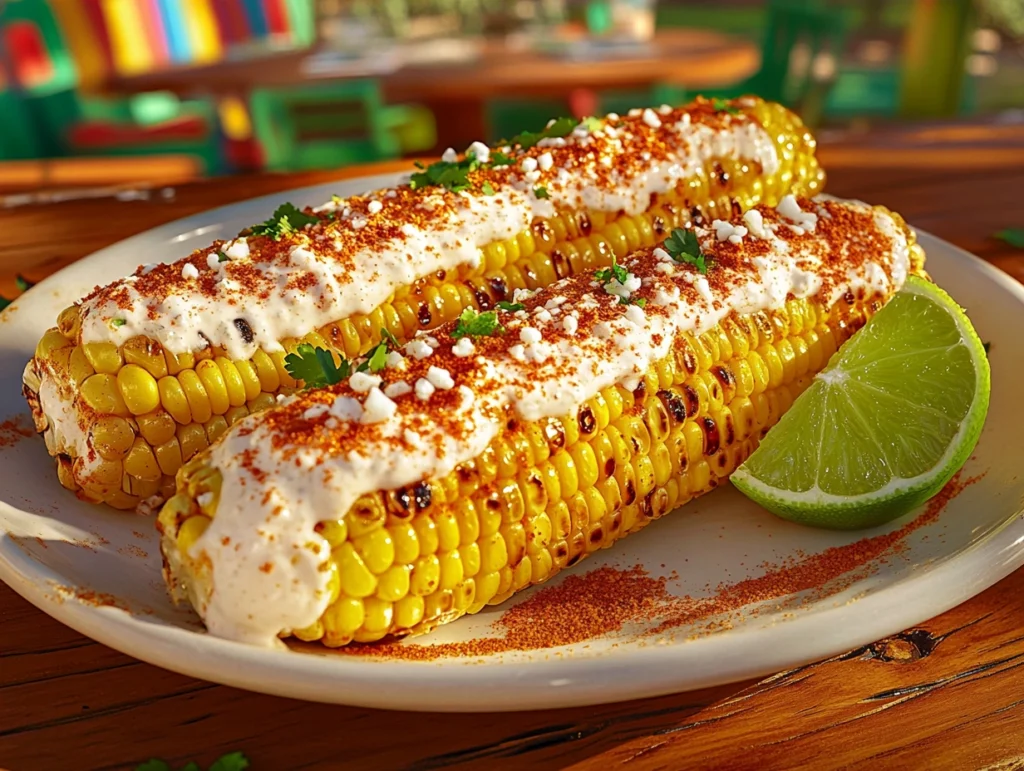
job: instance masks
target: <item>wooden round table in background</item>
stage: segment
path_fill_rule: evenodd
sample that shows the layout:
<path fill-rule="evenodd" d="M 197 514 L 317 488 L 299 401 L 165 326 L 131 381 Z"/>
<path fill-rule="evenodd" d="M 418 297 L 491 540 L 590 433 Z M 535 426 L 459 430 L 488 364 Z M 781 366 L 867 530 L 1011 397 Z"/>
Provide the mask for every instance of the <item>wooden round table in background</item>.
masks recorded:
<path fill-rule="evenodd" d="M 766 769 L 1019 769 L 1024 761 L 1024 712 L 1020 670 L 1024 663 L 1024 568 L 969 601 L 915 629 L 830 659 L 761 679 L 689 693 L 589 708 L 458 715 L 415 714 L 305 703 L 202 682 L 136 661 L 90 640 L 50 618 L 0 583 L 0 767 L 12 770 L 131 769 L 149 757 L 165 758 L 174 769 L 195 758 L 204 769 L 221 754 L 240 749 L 250 757 L 253 771 L 438 769 L 628 771 L 694 768 Z M 1003 228 L 1024 226 L 1019 193 L 1024 186 L 1024 126 L 929 127 L 822 142 L 819 155 L 829 174 L 828 192 L 890 206 L 914 225 L 956 243 L 1024 282 L 1024 252 L 991 237 Z M 0 207 L 0 230 L 6 235 L 0 269 L 0 294 L 12 293 L 18 272 L 35 281 L 99 248 L 162 223 L 245 198 L 346 177 L 408 169 L 408 162 L 302 175 L 261 175 L 206 181 L 123 201 L 92 199 Z"/>
<path fill-rule="evenodd" d="M 754 43 L 712 31 L 683 28 L 657 32 L 655 39 L 636 53 L 581 59 L 546 54 L 512 42 L 491 39 L 481 43 L 475 55 L 459 61 L 407 64 L 391 71 L 376 71 L 371 61 L 364 68 L 342 61 L 334 72 L 329 66 L 309 67 L 316 52 L 304 51 L 277 53 L 223 60 L 209 65 L 177 67 L 136 75 L 111 77 L 103 89 L 120 95 L 167 90 L 181 96 L 245 96 L 255 88 L 284 88 L 358 77 L 378 76 L 389 102 L 416 102 L 432 108 L 438 124 L 438 146 L 464 148 L 473 141 L 487 137 L 486 101 L 498 97 L 567 96 L 575 90 L 646 89 L 657 83 L 668 83 L 692 90 L 734 84 L 757 71 L 759 52 Z"/>

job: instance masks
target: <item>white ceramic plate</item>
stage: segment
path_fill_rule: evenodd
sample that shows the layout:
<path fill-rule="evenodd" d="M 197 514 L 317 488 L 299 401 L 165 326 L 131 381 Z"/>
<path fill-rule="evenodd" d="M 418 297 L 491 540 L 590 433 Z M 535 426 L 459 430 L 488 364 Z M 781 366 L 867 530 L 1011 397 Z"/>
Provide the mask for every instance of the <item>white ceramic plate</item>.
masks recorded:
<path fill-rule="evenodd" d="M 1024 288 L 992 267 L 944 242 L 921 233 L 931 274 L 967 308 L 983 339 L 992 343 L 993 391 L 989 418 L 980 443 L 964 474 L 985 476 L 949 502 L 937 520 L 905 538 L 900 553 L 891 554 L 840 592 L 824 598 L 812 593 L 772 602 L 734 620 L 730 629 L 687 640 L 687 629 L 661 640 L 637 637 L 636 629 L 574 646 L 478 659 L 449 658 L 420 662 L 257 649 L 207 636 L 191 611 L 171 606 L 164 593 L 157 542 L 151 520 L 83 504 L 60 487 L 42 441 L 31 437 L 0 449 L 0 577 L 36 606 L 84 634 L 139 659 L 200 678 L 284 696 L 373 707 L 439 711 L 528 709 L 590 704 L 659 695 L 761 675 L 851 649 L 915 625 L 973 596 L 1024 563 L 1024 441 L 1024 412 L 1018 405 L 1024 374 Z M 777 520 L 730 489 L 721 489 L 564 573 L 581 574 L 604 564 L 627 568 L 640 564 L 656 577 L 677 573 L 667 584 L 673 594 L 703 597 L 713 587 L 760 574 L 764 565 L 819 552 L 900 527 L 907 519 L 873 533 L 846 534 L 816 531 Z M 173 259 L 263 218 L 284 198 L 302 205 L 391 183 L 395 177 L 381 177 L 307 189 L 241 203 L 164 226 L 105 249 L 39 284 L 0 317 L 0 420 L 28 413 L 20 394 L 20 376 L 37 340 L 60 310 L 95 284 L 114 279 L 143 262 Z M 502 609 L 491 609 L 408 644 L 469 640 L 485 634 Z M 88 590 L 120 607 L 76 600 Z"/>

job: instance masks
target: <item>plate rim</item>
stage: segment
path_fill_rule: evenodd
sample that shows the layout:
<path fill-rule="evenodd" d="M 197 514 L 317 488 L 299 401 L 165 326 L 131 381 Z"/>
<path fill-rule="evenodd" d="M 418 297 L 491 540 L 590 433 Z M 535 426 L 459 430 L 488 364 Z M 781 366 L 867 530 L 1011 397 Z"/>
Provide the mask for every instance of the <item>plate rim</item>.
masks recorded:
<path fill-rule="evenodd" d="M 254 647 L 154 621 L 150 624 L 119 609 L 54 598 L 48 583 L 59 583 L 60 575 L 19 548 L 9 532 L 0 544 L 0 579 L 37 608 L 83 635 L 138 660 L 202 680 L 278 696 L 361 707 L 435 712 L 514 711 L 591 705 L 684 692 L 770 674 L 851 650 L 924 622 L 975 596 L 1024 564 L 1024 506 L 1024 501 L 983 537 L 948 559 L 940 559 L 891 585 L 845 604 L 800 612 L 795 619 L 738 628 L 725 635 L 711 635 L 670 645 L 656 645 L 575 657 L 548 650 L 540 660 L 489 663 L 381 661 L 324 654 L 294 655 L 284 661 L 280 651 Z M 239 208 L 280 202 L 286 196 L 310 195 L 330 187 L 388 183 L 402 174 L 389 173 L 309 186 L 235 202 L 164 224 L 111 245 L 65 267 L 29 291 L 47 291 L 78 265 L 141 242 L 203 227 Z M 1008 291 L 1024 313 L 1024 285 L 986 261 L 924 231 L 915 229 L 927 252 L 928 241 L 950 253 L 951 259 L 966 261 L 987 280 Z M 944 582 L 953 591 L 929 592 L 929 586 L 957 573 L 958 563 L 969 555 L 986 569 L 965 580 Z M 717 665 L 713 672 L 685 672 L 689 660 L 698 660 L 714 645 Z M 407 696 L 408 689 L 429 689 L 434 700 L 426 710 Z M 745 655 L 751 635 L 758 635 L 761 654 L 749 661 Z M 885 611 L 897 604 L 915 608 L 893 622 Z M 814 646 L 798 645 L 808 655 L 794 656 L 792 646 L 814 635 Z M 493 688 L 502 688 L 506 704 L 493 699 Z M 19 312 L 17 300 L 3 313 L 13 315 Z M 620 666 L 607 666 L 619 656 L 627 656 Z M 18 510 L 2 501 L 0 507 Z"/>

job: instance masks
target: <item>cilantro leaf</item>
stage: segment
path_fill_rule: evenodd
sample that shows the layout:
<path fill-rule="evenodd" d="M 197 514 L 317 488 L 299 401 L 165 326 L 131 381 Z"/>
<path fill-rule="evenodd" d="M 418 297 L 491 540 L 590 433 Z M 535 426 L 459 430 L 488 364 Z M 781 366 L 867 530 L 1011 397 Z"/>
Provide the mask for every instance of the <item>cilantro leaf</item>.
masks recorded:
<path fill-rule="evenodd" d="M 250 764 L 249 759 L 241 752 L 237 751 L 222 756 L 218 759 L 210 766 L 209 771 L 244 771 L 249 768 Z"/>
<path fill-rule="evenodd" d="M 1024 249 L 1024 228 L 1010 228 L 999 231 L 995 234 L 995 238 L 999 239 L 1016 248 Z"/>
<path fill-rule="evenodd" d="M 230 259 L 226 254 L 222 252 L 218 252 L 218 262 L 221 263 L 228 261 Z"/>
<path fill-rule="evenodd" d="M 663 244 L 664 248 L 675 262 L 690 264 L 696 267 L 701 274 L 707 274 L 707 256 L 701 252 L 698 238 L 693 231 L 679 228 L 673 230 Z"/>
<path fill-rule="evenodd" d="M 526 150 L 536 146 L 541 140 L 549 138 L 563 138 L 569 135 L 579 125 L 575 118 L 569 117 L 562 117 L 555 120 L 548 126 L 540 132 L 522 132 L 506 144 L 519 145 L 521 149 Z"/>
<path fill-rule="evenodd" d="M 115 328 L 118 328 L 127 324 L 126 319 L 120 318 L 115 318 L 111 320 L 110 325 Z"/>
<path fill-rule="evenodd" d="M 473 337 L 488 336 L 504 333 L 505 329 L 498 321 L 498 315 L 495 310 L 479 313 L 472 308 L 466 308 L 460 316 L 457 324 L 450 336 L 454 339 L 469 336 Z"/>
<path fill-rule="evenodd" d="M 1 311 L 8 307 L 13 301 L 4 297 L 0 296 L 0 311 Z"/>
<path fill-rule="evenodd" d="M 717 112 L 726 112 L 733 115 L 738 115 L 741 111 L 737 108 L 731 105 L 727 100 L 715 97 L 711 101 L 712 108 Z"/>
<path fill-rule="evenodd" d="M 628 298 L 619 296 L 618 305 L 635 305 L 641 308 L 645 307 L 647 303 L 646 299 L 642 298 Z"/>
<path fill-rule="evenodd" d="M 27 291 L 35 285 L 35 282 L 31 282 L 26 279 L 19 273 L 16 277 L 16 285 L 19 291 L 23 292 Z"/>
<path fill-rule="evenodd" d="M 496 303 L 496 307 L 501 310 L 508 312 L 515 312 L 526 309 L 524 303 L 512 303 L 505 301 L 500 301 Z"/>
<path fill-rule="evenodd" d="M 541 199 L 549 199 L 550 197 L 549 193 L 546 187 L 541 186 L 534 189 L 534 194 L 536 198 Z"/>
<path fill-rule="evenodd" d="M 399 349 L 400 345 L 395 336 L 383 327 L 381 330 L 381 341 L 371 349 L 366 358 L 359 366 L 356 371 L 369 371 L 375 373 L 385 369 L 387 365 L 387 356 L 390 351 Z"/>
<path fill-rule="evenodd" d="M 595 279 L 602 285 L 608 284 L 613 280 L 617 281 L 621 284 L 625 284 L 629 277 L 629 272 L 625 268 L 618 264 L 613 254 L 612 263 L 608 268 L 599 269 L 594 272 Z"/>
<path fill-rule="evenodd" d="M 460 161 L 450 162 L 440 160 L 424 168 L 420 163 L 415 164 L 423 171 L 415 173 L 410 177 L 409 188 L 416 189 L 433 186 L 441 186 L 453 192 L 460 192 L 466 190 L 469 186 L 468 174 L 478 168 L 480 164 L 473 158 L 466 158 Z"/>
<path fill-rule="evenodd" d="M 489 196 L 495 195 L 495 190 L 490 182 L 484 182 L 481 189 L 484 195 Z"/>
<path fill-rule="evenodd" d="M 290 203 L 284 203 L 275 210 L 271 218 L 250 228 L 252 235 L 263 235 L 278 240 L 308 225 L 317 223 L 319 219 L 315 216 L 306 214 Z"/>
<path fill-rule="evenodd" d="M 336 384 L 349 377 L 351 373 L 351 366 L 348 360 L 342 358 L 340 366 L 336 364 L 332 353 L 326 349 L 314 347 L 306 342 L 298 346 L 295 353 L 288 354 L 285 358 L 285 368 L 290 375 L 297 380 L 303 381 L 306 388 L 313 388 Z"/>
<path fill-rule="evenodd" d="M 494 168 L 512 165 L 515 163 L 514 159 L 502 152 L 498 151 L 495 151 L 491 153 L 489 165 Z"/>
<path fill-rule="evenodd" d="M 580 125 L 582 125 L 592 132 L 601 127 L 604 123 L 604 119 L 598 117 L 592 116 L 584 119 Z"/>
<path fill-rule="evenodd" d="M 136 767 L 136 771 L 172 771 L 171 768 L 167 762 L 159 759 L 151 759 L 140 764 Z"/>

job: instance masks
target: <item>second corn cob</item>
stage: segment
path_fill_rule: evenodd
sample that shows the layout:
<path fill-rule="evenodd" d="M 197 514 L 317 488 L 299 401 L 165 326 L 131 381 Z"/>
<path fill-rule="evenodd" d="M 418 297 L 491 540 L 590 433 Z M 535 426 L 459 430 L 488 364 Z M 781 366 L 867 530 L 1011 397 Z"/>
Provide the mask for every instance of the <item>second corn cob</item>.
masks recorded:
<path fill-rule="evenodd" d="M 88 341 L 83 332 L 83 304 L 67 308 L 40 342 L 25 375 L 25 393 L 51 454 L 56 457 L 59 481 L 85 499 L 127 509 L 152 496 L 165 497 L 173 488 L 173 476 L 182 463 L 215 440 L 233 422 L 272 403 L 277 394 L 288 394 L 298 385 L 284 366 L 284 357 L 303 342 L 352 358 L 379 343 L 385 330 L 399 340 L 457 317 L 467 307 L 486 309 L 511 298 L 517 289 L 536 289 L 572 274 L 602 266 L 638 248 L 650 246 L 674 228 L 718 217 L 763 201 L 774 205 L 784 193 L 812 194 L 820 188 L 823 176 L 813 156 L 814 142 L 795 116 L 780 106 L 748 98 L 721 117 L 704 101 L 681 112 L 644 112 L 622 122 L 640 127 L 659 142 L 651 126 L 683 117 L 716 142 L 711 126 L 730 121 L 751 121 L 766 139 L 772 169 L 755 153 L 722 147 L 691 167 L 673 190 L 652 195 L 641 210 L 630 212 L 584 205 L 561 206 L 517 234 L 484 245 L 476 262 L 430 272 L 408 284 L 396 286 L 388 299 L 373 309 L 304 330 L 302 335 L 272 340 L 276 351 L 258 347 L 242 357 L 218 344 L 176 352 L 147 334 L 120 341 Z M 220 245 L 195 255 L 188 267 L 172 266 L 179 272 L 192 268 L 202 286 L 206 262 L 230 275 L 239 254 L 239 265 L 257 259 L 256 249 L 273 252 L 277 243 L 265 235 Z M 544 157 L 566 152 L 555 137 L 546 153 L 530 150 L 522 164 L 544 165 Z M 233 319 L 244 341 L 259 332 L 256 320 Z M 309 239 L 291 225 L 281 243 L 306 243 Z M 316 216 L 327 228 L 332 217 L 343 211 L 344 202 Z M 551 196 L 557 188 L 554 184 L 532 188 L 533 196 Z M 658 154 L 655 146 L 633 148 L 635 153 Z M 125 324 L 115 313 L 108 324 Z M 138 283 L 153 278 L 142 270 Z M 162 277 L 167 269 L 159 267 L 152 276 Z M 536 168 L 524 172 L 528 176 L 542 173 Z"/>
<path fill-rule="evenodd" d="M 827 203 L 813 217 L 792 202 L 783 209 L 794 217 L 792 255 L 820 283 L 802 299 L 759 300 L 770 308 L 732 313 L 702 333 L 678 332 L 663 356 L 653 359 L 642 375 L 599 388 L 565 415 L 534 415 L 528 384 L 520 384 L 530 420 L 510 412 L 483 451 L 457 464 L 451 472 L 393 489 L 374 489 L 332 514 L 318 511 L 315 531 L 331 554 L 321 564 L 320 612 L 306 625 L 278 631 L 333 646 L 419 632 L 504 600 L 523 587 L 538 583 L 719 484 L 750 454 L 765 431 L 774 424 L 841 344 L 883 304 L 909 271 L 920 271 L 924 256 L 899 218 L 883 211 Z M 208 451 L 182 469 L 177 492 L 160 514 L 168 581 L 178 594 L 188 596 L 209 622 L 211 591 L 231 591 L 216 578 L 231 557 L 211 558 L 209 529 L 220 522 L 216 537 L 238 538 L 245 530 L 229 527 L 240 516 L 237 499 L 219 512 L 226 486 L 255 475 L 257 486 L 296 516 L 311 504 L 290 480 L 292 463 L 314 470 L 320 462 L 340 476 L 349 472 L 335 460 L 350 451 L 365 452 L 351 425 L 327 426 L 329 445 L 302 421 L 322 418 L 333 395 L 311 394 L 292 407 L 274 408 L 253 426 L 282 452 L 256 453 L 261 460 L 235 461 L 221 453 L 216 465 Z M 715 223 L 724 243 L 754 241 L 749 252 L 709 269 L 710 254 L 679 253 L 704 262 L 709 278 L 686 279 L 715 298 L 735 290 L 773 292 L 768 278 L 749 286 L 735 277 L 751 271 L 751 259 L 764 261 L 769 273 L 774 265 L 757 242 L 777 238 L 778 225 L 766 225 L 771 212 L 761 212 L 746 225 Z M 655 304 L 673 303 L 657 273 L 676 271 L 662 249 L 658 268 L 605 283 L 606 291 L 626 301 L 623 314 L 639 325 Z M 572 338 L 595 301 L 576 284 L 573 289 L 557 284 L 520 312 L 542 327 L 581 309 L 581 321 L 564 325 Z M 849 275 L 873 274 L 864 262 L 876 260 L 885 282 L 840 289 Z M 501 342 L 486 350 L 499 359 L 506 354 L 518 361 L 517 345 Z M 246 637 L 220 619 L 210 628 L 213 633 Z M 811 226 L 827 232 L 818 242 L 800 242 Z M 256 600 L 253 618 L 277 602 L 268 590 L 263 609 Z M 526 345 L 539 345 L 536 333 L 519 328 Z M 590 332 L 605 340 L 604 323 L 591 321 Z M 645 280 L 660 289 L 635 297 Z M 551 374 L 540 364 L 533 377 L 541 382 Z M 573 361 L 586 363 L 589 352 L 570 353 Z M 478 399 L 484 397 L 490 385 L 473 386 Z M 415 442 L 404 462 L 415 463 Z M 268 574 L 280 567 L 268 557 Z M 237 435 L 230 447 L 247 446 Z M 303 441 L 316 442 L 307 456 Z M 658 345 L 656 331 L 648 345 Z"/>

